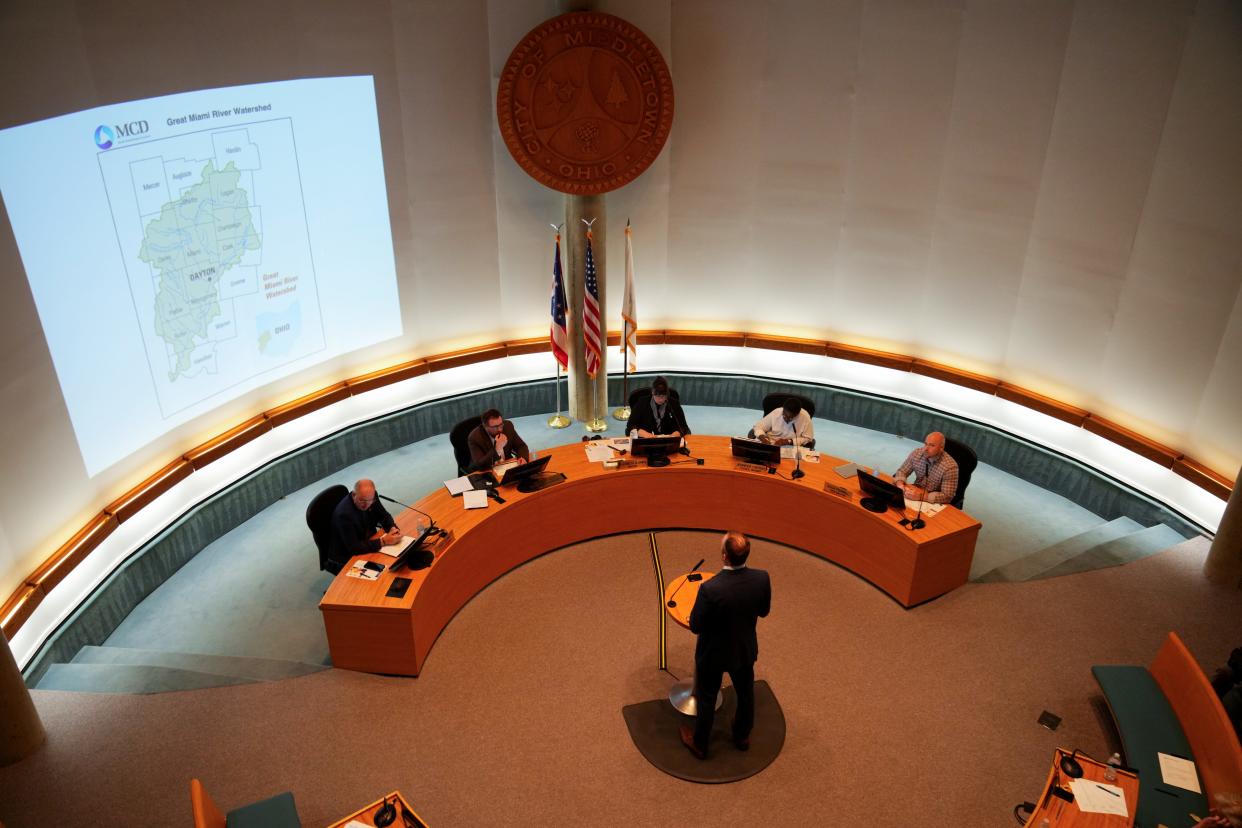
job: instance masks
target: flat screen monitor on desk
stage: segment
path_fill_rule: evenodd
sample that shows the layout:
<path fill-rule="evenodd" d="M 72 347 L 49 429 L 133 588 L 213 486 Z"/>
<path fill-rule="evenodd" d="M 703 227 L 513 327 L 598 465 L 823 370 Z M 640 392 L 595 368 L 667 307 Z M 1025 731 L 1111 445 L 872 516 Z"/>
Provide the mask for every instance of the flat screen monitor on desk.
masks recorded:
<path fill-rule="evenodd" d="M 518 491 L 525 493 L 537 491 L 565 480 L 565 476 L 560 473 L 544 473 L 552 455 L 544 455 L 544 457 L 508 468 L 500 482 L 501 485 L 517 484 Z"/>
<path fill-rule="evenodd" d="M 779 465 L 781 461 L 780 446 L 775 444 L 769 444 L 756 440 L 733 437 L 731 441 L 731 450 L 733 456 L 749 462 L 767 465 L 773 467 Z"/>
<path fill-rule="evenodd" d="M 864 496 L 859 503 L 869 510 L 880 514 L 890 507 L 901 512 L 905 507 L 904 490 L 896 484 L 885 480 L 858 468 L 857 475 L 861 491 Z"/>
<path fill-rule="evenodd" d="M 430 565 L 435 556 L 430 550 L 424 549 L 423 545 L 433 532 L 439 531 L 433 527 L 429 526 L 422 531 L 389 565 L 389 570 L 395 572 L 403 567 L 407 567 L 413 570 L 423 569 Z"/>
<path fill-rule="evenodd" d="M 647 466 L 658 467 L 669 465 L 668 455 L 676 452 L 680 449 L 681 437 L 665 436 L 643 437 L 634 438 L 631 442 L 631 455 L 635 457 L 647 457 Z"/>

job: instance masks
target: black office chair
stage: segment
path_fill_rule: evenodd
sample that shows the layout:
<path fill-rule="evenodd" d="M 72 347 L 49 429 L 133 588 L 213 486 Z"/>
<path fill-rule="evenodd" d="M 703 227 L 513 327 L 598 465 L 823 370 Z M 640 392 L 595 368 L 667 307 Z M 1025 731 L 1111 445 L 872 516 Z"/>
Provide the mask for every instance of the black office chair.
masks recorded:
<path fill-rule="evenodd" d="M 469 435 L 482 424 L 481 416 L 477 415 L 465 419 L 454 426 L 449 435 L 450 442 L 453 448 L 458 470 L 458 476 L 467 475 L 472 469 L 472 457 L 468 443 Z"/>
<path fill-rule="evenodd" d="M 958 486 L 955 496 L 949 504 L 959 509 L 963 509 L 964 494 L 978 463 L 977 455 L 972 448 L 956 440 L 945 437 L 945 450 L 957 463 L 959 470 Z"/>
<path fill-rule="evenodd" d="M 331 543 L 331 517 L 336 507 L 349 493 L 348 487 L 337 484 L 323 491 L 314 498 L 308 506 L 306 512 L 306 522 L 311 532 L 319 554 L 320 569 L 336 575 L 346 562 L 336 561 L 330 557 Z"/>
<path fill-rule="evenodd" d="M 648 386 L 637 388 L 630 392 L 627 404 L 632 410 L 639 405 L 650 405 L 651 388 Z M 680 403 L 680 399 L 678 391 L 674 388 L 669 388 L 669 397 L 674 401 Z"/>
<path fill-rule="evenodd" d="M 798 401 L 804 411 L 806 411 L 809 417 L 814 417 L 815 411 L 815 405 L 813 401 L 801 395 L 789 392 L 774 392 L 766 395 L 763 400 L 762 411 L 764 416 L 779 408 L 782 408 L 786 400 L 792 398 Z M 813 438 L 803 447 L 811 450 L 815 449 L 815 442 Z M 752 439 L 755 437 L 753 428 L 748 431 L 748 437 Z"/>

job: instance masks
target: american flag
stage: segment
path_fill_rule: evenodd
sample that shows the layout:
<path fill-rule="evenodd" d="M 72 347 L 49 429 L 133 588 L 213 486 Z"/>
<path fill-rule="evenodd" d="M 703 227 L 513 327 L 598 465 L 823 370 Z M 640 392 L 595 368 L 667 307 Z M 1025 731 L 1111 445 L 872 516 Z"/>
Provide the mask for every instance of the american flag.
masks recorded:
<path fill-rule="evenodd" d="M 585 366 L 589 377 L 594 378 L 600 368 L 603 343 L 601 330 L 598 286 L 592 250 L 592 233 L 588 225 L 586 236 L 584 298 L 583 308 L 584 338 L 586 348 L 585 359 Z"/>
<path fill-rule="evenodd" d="M 551 316 L 550 337 L 552 354 L 563 369 L 568 370 L 568 337 L 566 321 L 566 299 L 562 275 L 560 248 L 560 235 L 558 231 L 556 238 L 553 271 L 553 280 L 551 298 Z"/>

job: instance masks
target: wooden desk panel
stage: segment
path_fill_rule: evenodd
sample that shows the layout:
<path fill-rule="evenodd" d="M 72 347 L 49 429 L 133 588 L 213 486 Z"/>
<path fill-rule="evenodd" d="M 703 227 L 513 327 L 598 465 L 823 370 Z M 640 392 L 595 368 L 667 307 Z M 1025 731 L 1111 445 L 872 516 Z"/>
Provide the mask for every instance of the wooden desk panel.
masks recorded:
<path fill-rule="evenodd" d="M 1121 788 L 1126 801 L 1128 816 L 1081 812 L 1076 803 L 1067 803 L 1051 795 L 1051 789 L 1058 784 L 1068 784 L 1068 778 L 1060 772 L 1059 765 L 1063 756 L 1071 755 L 1070 751 L 1058 747 L 1054 753 L 1053 762 L 1044 788 L 1026 825 L 1038 826 L 1041 820 L 1048 819 L 1051 828 L 1133 828 L 1139 795 L 1138 775 L 1124 770 L 1117 770 L 1117 779 L 1110 783 L 1105 780 L 1106 764 L 1078 753 L 1077 759 L 1083 769 L 1083 778 Z"/>
<path fill-rule="evenodd" d="M 435 547 L 436 560 L 428 570 L 399 573 L 413 581 L 404 599 L 384 597 L 394 575 L 386 571 L 374 582 L 338 575 L 321 603 L 334 665 L 371 672 L 417 675 L 438 635 L 460 608 L 490 583 L 525 562 L 559 548 L 609 534 L 674 528 L 737 531 L 796 547 L 839 564 L 872 582 L 906 607 L 931 599 L 966 582 L 980 523 L 950 506 L 914 533 L 900 526 L 895 513 L 874 514 L 859 506 L 856 478 L 842 479 L 831 470 L 845 461 L 823 455 L 820 464 L 802 464 L 807 476 L 798 481 L 737 469 L 727 438 L 695 435 L 687 439 L 695 456 L 705 458 L 703 467 L 690 462 L 652 469 L 641 463 L 613 470 L 587 461 L 581 443 L 554 448 L 549 469 L 566 473 L 568 481 L 530 495 L 502 489 L 506 503 L 468 512 L 441 487 L 416 504 L 452 534 Z M 825 481 L 849 489 L 851 500 L 823 491 Z M 397 522 L 410 535 L 417 515 L 402 513 Z M 786 459 L 779 472 L 787 477 L 795 464 Z M 392 560 L 380 552 L 363 557 L 382 562 Z"/>

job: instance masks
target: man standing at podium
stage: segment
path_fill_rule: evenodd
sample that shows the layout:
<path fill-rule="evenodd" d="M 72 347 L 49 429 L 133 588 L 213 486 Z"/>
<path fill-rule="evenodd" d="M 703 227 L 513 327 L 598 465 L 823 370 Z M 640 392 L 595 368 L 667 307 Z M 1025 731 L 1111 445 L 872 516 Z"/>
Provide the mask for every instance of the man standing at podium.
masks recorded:
<path fill-rule="evenodd" d="M 699 759 L 706 758 L 714 718 L 716 698 L 721 686 L 724 672 L 729 672 L 737 697 L 737 708 L 732 727 L 732 738 L 738 750 L 748 750 L 754 718 L 754 666 L 758 652 L 756 628 L 758 618 L 768 616 L 772 594 L 767 571 L 746 567 L 750 546 L 749 540 L 739 532 L 727 532 L 722 541 L 722 568 L 719 574 L 704 582 L 700 589 L 689 619 L 691 631 L 697 634 L 695 661 L 695 698 L 697 714 L 695 727 L 680 726 L 682 743 Z"/>

